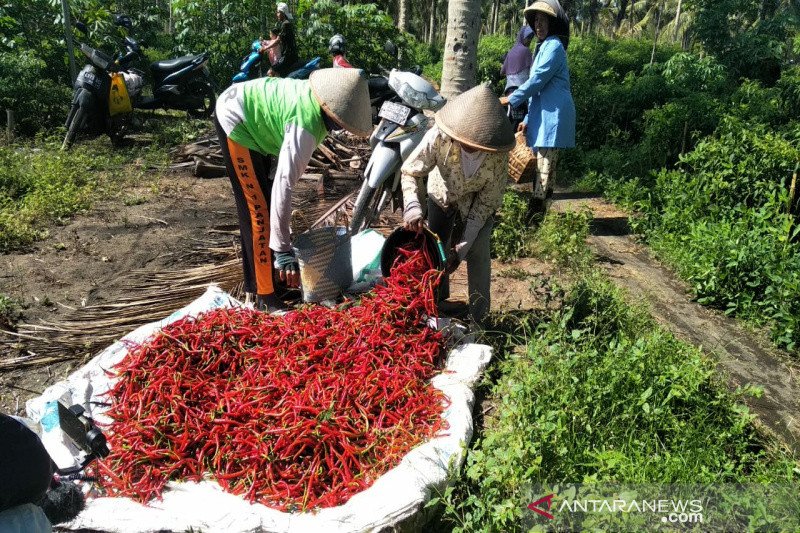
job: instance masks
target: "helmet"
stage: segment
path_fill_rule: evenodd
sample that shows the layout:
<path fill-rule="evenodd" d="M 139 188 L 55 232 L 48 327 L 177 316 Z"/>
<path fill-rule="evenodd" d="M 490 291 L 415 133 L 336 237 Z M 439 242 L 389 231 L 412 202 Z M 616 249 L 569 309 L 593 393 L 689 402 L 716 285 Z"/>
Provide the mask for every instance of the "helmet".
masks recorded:
<path fill-rule="evenodd" d="M 345 54 L 346 42 L 344 37 L 340 34 L 336 34 L 330 39 L 329 44 L 329 53 L 332 55 Z"/>
<path fill-rule="evenodd" d="M 131 30 L 133 25 L 131 19 L 128 15 L 124 14 L 115 14 L 114 17 L 114 22 L 117 26 L 124 27 L 129 30 Z"/>
<path fill-rule="evenodd" d="M 392 58 L 397 59 L 399 55 L 398 48 L 396 44 L 392 40 L 387 40 L 384 45 L 384 51 L 392 57 Z"/>

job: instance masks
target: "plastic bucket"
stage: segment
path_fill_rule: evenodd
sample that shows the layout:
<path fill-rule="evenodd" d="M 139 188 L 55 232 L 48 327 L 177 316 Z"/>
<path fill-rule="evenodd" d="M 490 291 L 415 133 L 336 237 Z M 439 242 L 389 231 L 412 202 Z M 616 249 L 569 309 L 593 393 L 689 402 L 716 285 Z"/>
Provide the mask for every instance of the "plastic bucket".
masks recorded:
<path fill-rule="evenodd" d="M 407 230 L 400 226 L 392 232 L 385 242 L 381 255 L 381 269 L 384 277 L 388 277 L 392 266 L 397 255 L 397 249 L 406 246 L 420 237 L 416 232 Z M 427 228 L 423 229 L 422 238 L 436 269 L 441 270 L 445 269 L 446 257 L 440 238 Z"/>
<path fill-rule="evenodd" d="M 339 295 L 351 285 L 353 281 L 350 236 L 346 227 L 334 227 L 330 226 L 315 229 L 301 234 L 295 239 L 294 250 L 299 263 L 303 301 L 313 303 L 336 299 Z"/>

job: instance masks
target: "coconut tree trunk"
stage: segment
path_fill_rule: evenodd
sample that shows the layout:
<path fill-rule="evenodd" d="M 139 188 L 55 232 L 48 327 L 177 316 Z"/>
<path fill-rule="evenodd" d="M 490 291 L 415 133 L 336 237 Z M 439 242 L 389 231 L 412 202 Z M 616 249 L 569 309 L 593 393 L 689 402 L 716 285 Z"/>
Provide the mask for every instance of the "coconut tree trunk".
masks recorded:
<path fill-rule="evenodd" d="M 448 5 L 448 18 L 446 39 L 444 48 L 442 82 L 442 94 L 447 98 L 451 98 L 475 86 L 477 69 L 477 48 L 480 30 L 481 18 L 481 0 L 449 0 Z"/>
<path fill-rule="evenodd" d="M 616 13 L 614 27 L 615 31 L 619 30 L 625 18 L 626 13 L 628 4 L 628 0 L 620 0 L 619 5 L 619 11 Z"/>
<path fill-rule="evenodd" d="M 656 8 L 656 25 L 654 35 L 654 39 L 653 46 L 651 54 L 650 64 L 652 65 L 654 61 L 656 51 L 656 47 L 659 36 L 660 30 L 660 22 L 663 4 L 658 4 Z"/>
<path fill-rule="evenodd" d="M 682 4 L 682 0 L 678 0 L 674 25 L 673 42 L 675 42 L 678 40 L 679 32 L 680 20 Z"/>
<path fill-rule="evenodd" d="M 402 31 L 407 31 L 408 27 L 409 12 L 410 4 L 410 0 L 399 0 L 398 27 Z"/>
<path fill-rule="evenodd" d="M 630 6 L 629 29 L 632 34 L 633 31 L 634 24 L 635 10 L 635 0 L 631 0 L 630 5 Z"/>
<path fill-rule="evenodd" d="M 428 45 L 434 43 L 434 31 L 436 19 L 437 0 L 431 0 L 430 5 L 430 16 L 428 29 L 429 31 L 427 38 Z"/>

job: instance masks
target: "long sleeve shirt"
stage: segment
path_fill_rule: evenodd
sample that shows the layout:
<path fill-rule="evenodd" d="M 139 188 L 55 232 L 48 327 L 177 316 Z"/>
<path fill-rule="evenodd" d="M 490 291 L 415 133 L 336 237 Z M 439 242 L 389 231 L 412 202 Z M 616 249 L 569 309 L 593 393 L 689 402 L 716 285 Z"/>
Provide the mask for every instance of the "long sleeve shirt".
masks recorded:
<path fill-rule="evenodd" d="M 508 177 L 508 153 L 487 153 L 479 167 L 469 177 L 465 176 L 461 150 L 461 145 L 434 126 L 426 134 L 421 142 L 404 163 L 401 170 L 401 183 L 405 205 L 414 200 L 422 202 L 425 192 L 437 205 L 446 210 L 453 208 L 458 210 L 465 224 L 464 235 L 462 239 L 464 256 L 469 249 L 478 233 L 489 218 L 501 205 Z M 423 180 L 427 175 L 427 186 L 423 186 Z"/>
<path fill-rule="evenodd" d="M 529 108 L 525 121 L 527 125 L 527 145 L 536 148 L 571 148 L 575 146 L 576 115 L 574 102 L 572 98 L 566 52 L 558 37 L 551 36 L 543 41 L 531 67 L 530 76 L 527 81 L 509 96 L 509 103 L 514 107 L 518 107 L 527 100 Z"/>
<path fill-rule="evenodd" d="M 292 193 L 315 150 L 327 134 L 320 107 L 310 88 L 308 80 L 290 80 L 275 78 L 262 78 L 233 85 L 221 94 L 216 104 L 216 116 L 225 133 L 234 141 L 261 154 L 277 156 L 271 192 L 270 211 L 270 249 L 282 252 L 291 250 L 290 230 Z"/>

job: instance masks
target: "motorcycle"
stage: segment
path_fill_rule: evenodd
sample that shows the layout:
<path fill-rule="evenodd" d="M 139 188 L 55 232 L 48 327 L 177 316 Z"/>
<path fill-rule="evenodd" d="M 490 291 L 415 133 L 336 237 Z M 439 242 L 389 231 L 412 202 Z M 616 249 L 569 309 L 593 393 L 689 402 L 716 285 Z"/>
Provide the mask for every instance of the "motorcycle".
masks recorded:
<path fill-rule="evenodd" d="M 391 199 L 393 210 L 402 204 L 400 185 L 400 168 L 403 162 L 419 144 L 427 131 L 428 117 L 424 114 L 424 110 L 437 111 L 447 102 L 432 86 L 417 73 L 399 71 L 393 68 L 386 83 L 395 95 L 382 103 L 378 114 L 380 121 L 370 138 L 372 154 L 366 166 L 363 183 L 356 200 L 349 228 L 352 235 L 371 225 Z"/>
<path fill-rule="evenodd" d="M 78 42 L 78 46 L 89 62 L 80 72 L 75 80 L 73 98 L 65 125 L 67 131 L 61 148 L 67 150 L 72 146 L 78 133 L 85 129 L 108 134 L 115 147 L 122 141 L 129 127 L 133 101 L 143 85 L 143 78 L 134 71 L 127 71 L 130 64 L 138 55 L 130 51 L 116 59 L 93 47 L 86 43 Z M 88 30 L 84 24 L 76 22 L 75 27 L 88 37 Z"/>
<path fill-rule="evenodd" d="M 213 112 L 216 99 L 216 93 L 214 83 L 207 65 L 210 56 L 208 52 L 195 55 L 188 55 L 173 59 L 153 62 L 150 66 L 153 82 L 152 96 L 144 96 L 134 101 L 134 107 L 141 109 L 174 109 L 187 111 L 190 116 L 198 118 L 209 117 Z M 130 39 L 137 47 L 143 46 Z"/>
<path fill-rule="evenodd" d="M 255 39 L 251 46 L 251 51 L 249 55 L 245 57 L 240 67 L 240 71 L 232 77 L 232 83 L 237 83 L 260 77 L 260 73 L 257 68 L 260 70 L 261 56 L 260 50 L 261 46 L 261 39 Z"/>
<path fill-rule="evenodd" d="M 237 83 L 258 78 L 261 74 L 261 68 L 262 54 L 260 53 L 261 45 L 261 40 L 257 39 L 252 43 L 250 54 L 244 58 L 240 67 L 240 71 L 233 76 L 232 83 Z M 300 60 L 293 65 L 293 70 L 286 77 L 290 79 L 308 79 L 311 72 L 319 68 L 321 57 L 316 57 L 309 61 Z"/>
<path fill-rule="evenodd" d="M 0 530 L 19 531 L 20 522 L 34 522 L 21 530 L 39 531 L 44 525 L 42 515 L 53 525 L 73 520 L 85 506 L 83 492 L 71 481 L 96 481 L 96 475 L 86 475 L 85 470 L 95 460 L 107 457 L 110 453 L 105 435 L 80 405 L 68 406 L 60 401 L 48 403 L 47 412 L 39 425 L 28 420 L 0 414 L 0 423 L 4 439 L 0 444 L 3 455 L 0 470 L 4 492 L 0 505 Z M 57 460 L 65 461 L 65 454 L 72 460 L 69 466 L 59 466 Z M 45 498 L 38 499 L 46 489 Z"/>

